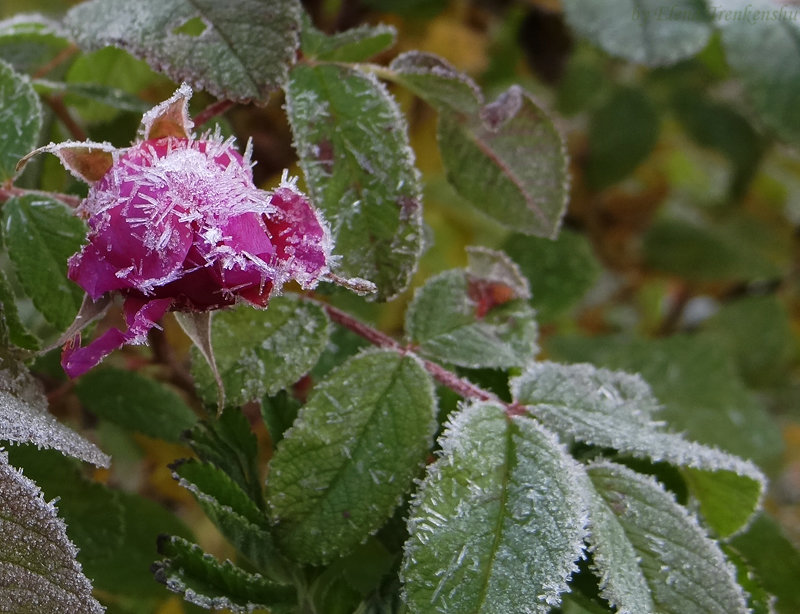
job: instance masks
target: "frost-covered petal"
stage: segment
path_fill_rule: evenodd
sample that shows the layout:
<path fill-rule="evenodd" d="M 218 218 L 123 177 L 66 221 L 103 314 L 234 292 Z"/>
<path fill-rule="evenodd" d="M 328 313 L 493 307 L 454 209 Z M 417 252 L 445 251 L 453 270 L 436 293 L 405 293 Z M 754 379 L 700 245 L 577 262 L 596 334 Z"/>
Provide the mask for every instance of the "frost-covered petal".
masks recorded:
<path fill-rule="evenodd" d="M 305 288 L 314 287 L 321 277 L 328 272 L 331 248 L 331 241 L 328 227 L 305 195 L 296 188 L 293 182 L 289 182 L 284 179 L 280 187 L 273 192 L 270 203 L 274 211 L 264 217 L 275 252 L 275 265 L 290 277 L 295 279 Z"/>
<path fill-rule="evenodd" d="M 131 297 L 126 300 L 123 308 L 128 327 L 125 332 L 113 327 L 85 347 L 80 347 L 80 334 L 67 343 L 63 349 L 61 361 L 63 369 L 69 377 L 76 377 L 84 373 L 101 362 L 108 354 L 126 344 L 142 342 L 147 333 L 166 312 L 172 304 L 172 299 L 158 299 L 147 301 Z"/>

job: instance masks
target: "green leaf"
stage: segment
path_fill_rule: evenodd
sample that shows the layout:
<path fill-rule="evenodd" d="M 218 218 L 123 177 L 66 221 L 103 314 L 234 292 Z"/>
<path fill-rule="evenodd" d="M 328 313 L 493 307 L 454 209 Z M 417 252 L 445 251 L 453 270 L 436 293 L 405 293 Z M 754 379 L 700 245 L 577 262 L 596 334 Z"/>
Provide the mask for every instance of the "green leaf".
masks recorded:
<path fill-rule="evenodd" d="M 746 560 L 752 568 L 765 589 L 776 596 L 776 611 L 782 614 L 794 614 L 800 610 L 800 593 L 797 589 L 797 579 L 800 575 L 800 551 L 787 539 L 778 523 L 764 513 L 752 523 L 747 532 L 734 538 L 730 543 Z"/>
<path fill-rule="evenodd" d="M 286 80 L 289 66 L 293 62 L 300 28 L 300 4 L 294 0 L 234 0 L 227 2 L 215 2 L 211 0 L 141 0 L 133 6 L 126 0 L 90 0 L 70 9 L 64 21 L 81 47 L 91 51 L 110 44 L 125 49 L 178 82 L 184 81 L 201 89 L 205 89 L 216 97 L 241 102 L 267 100 L 271 91 L 281 86 Z M 199 26 L 200 32 L 184 26 Z"/>
<path fill-rule="evenodd" d="M 663 424 L 655 421 L 658 403 L 647 385 L 639 376 L 599 369 L 589 364 L 563 365 L 543 361 L 529 366 L 523 374 L 510 382 L 514 400 L 526 405 L 531 414 L 568 440 L 572 438 L 591 445 L 613 449 L 640 458 L 648 458 L 655 462 L 663 461 L 697 470 L 697 478 L 707 482 L 715 478 L 702 475 L 706 472 L 724 472 L 713 485 L 712 493 L 724 496 L 725 503 L 738 505 L 722 518 L 712 513 L 706 518 L 719 533 L 726 535 L 741 528 L 759 506 L 767 480 L 752 463 L 716 449 L 686 440 L 680 435 L 663 430 Z M 707 506 L 720 505 L 712 499 Z"/>
<path fill-rule="evenodd" d="M 551 606 L 557 605 L 583 549 L 587 503 L 578 482 L 580 468 L 554 437 L 527 416 L 508 417 L 498 405 L 479 403 L 465 407 L 451 419 L 441 440 L 442 454 L 430 467 L 415 498 L 409 516 L 409 534 L 401 575 L 405 583 L 405 598 L 412 612 L 462 613 L 467 612 L 550 612 Z"/>
<path fill-rule="evenodd" d="M 4 235 L 9 254 L 22 287 L 48 322 L 59 330 L 65 330 L 72 322 L 81 304 L 84 294 L 81 288 L 67 278 L 67 259 L 79 250 L 86 234 L 86 227 L 66 206 L 48 197 L 31 194 L 10 199 L 3 206 Z"/>
<path fill-rule="evenodd" d="M 168 589 L 183 596 L 186 601 L 210 610 L 227 609 L 238 614 L 247 614 L 258 608 L 266 608 L 273 612 L 278 611 L 273 606 L 288 605 L 295 601 L 294 589 L 277 586 L 259 575 L 246 572 L 227 560 L 222 564 L 211 555 L 204 553 L 199 546 L 179 537 L 163 536 L 159 541 L 159 552 L 168 558 L 154 564 L 154 573 L 157 580 L 165 584 Z"/>
<path fill-rule="evenodd" d="M 536 238 L 518 234 L 511 235 L 502 247 L 519 265 L 522 272 L 529 281 L 533 296 L 531 303 L 535 307 L 539 321 L 549 321 L 566 311 L 585 295 L 600 274 L 601 266 L 594 254 L 591 245 L 585 236 L 563 228 L 556 240 Z"/>
<path fill-rule="evenodd" d="M 31 13 L 22 13 L 0 22 L 0 56 L 20 73 L 32 73 L 46 65 L 68 46 L 69 42 L 59 23 L 44 16 Z"/>
<path fill-rule="evenodd" d="M 414 167 L 413 153 L 409 147 L 406 124 L 393 98 L 374 76 L 342 66 L 324 64 L 315 66 L 299 65 L 292 70 L 287 95 L 287 108 L 300 160 L 313 199 L 331 224 L 337 252 L 341 255 L 339 273 L 346 276 L 367 278 L 378 286 L 378 300 L 390 300 L 408 286 L 422 250 L 421 196 L 418 173 Z"/>
<path fill-rule="evenodd" d="M 438 56 L 424 52 L 412 51 L 400 55 L 388 66 L 391 73 L 386 76 L 407 88 L 441 112 L 456 111 L 467 114 L 477 114 L 483 101 L 482 93 L 476 83 L 469 77 Z"/>
<path fill-rule="evenodd" d="M 54 614 L 72 614 L 76 612 L 101 613 L 105 610 L 93 597 L 91 584 L 82 572 L 80 564 L 76 560 L 77 550 L 67 536 L 63 521 L 57 517 L 55 505 L 46 502 L 37 486 L 8 464 L 7 454 L 0 450 L 0 531 L 3 537 L 0 541 L 0 562 L 3 568 L 3 578 L 0 584 L 0 601 L 7 612 L 46 612 Z"/>
<path fill-rule="evenodd" d="M 706 536 L 695 519 L 655 480 L 610 461 L 591 464 L 587 471 L 596 492 L 591 505 L 589 542 L 594 554 L 594 561 L 601 580 L 601 594 L 623 612 L 663 612 L 667 614 L 683 614 L 690 612 L 728 614 L 748 612 L 742 588 L 736 583 L 736 571 L 724 556 L 718 545 Z"/>
<path fill-rule="evenodd" d="M 209 518 L 226 538 L 250 561 L 273 579 L 285 584 L 291 579 L 287 577 L 287 563 L 277 550 L 270 533 L 267 515 L 259 506 L 259 502 L 253 501 L 225 472 L 211 464 L 192 460 L 188 460 L 172 465 L 173 477 L 194 496 Z"/>
<path fill-rule="evenodd" d="M 425 355 L 456 365 L 472 368 L 486 367 L 497 368 L 520 367 L 533 359 L 538 351 L 535 314 L 526 301 L 527 296 L 517 297 L 513 289 L 503 283 L 471 277 L 466 270 L 451 270 L 431 278 L 415 295 L 406 313 L 406 329 L 408 337 Z"/>
<path fill-rule="evenodd" d="M 229 407 L 216 419 L 210 418 L 196 424 L 186 435 L 188 442 L 200 459 L 217 467 L 223 471 L 255 502 L 260 506 L 263 501 L 263 494 L 260 474 L 257 462 L 258 456 L 258 445 L 257 440 L 251 429 L 247 417 L 237 408 Z"/>
<path fill-rule="evenodd" d="M 714 16 L 721 35 L 727 61 L 735 73 L 741 78 L 750 99 L 763 120 L 780 138 L 800 144 L 800 121 L 795 102 L 800 94 L 800 49 L 798 42 L 800 31 L 795 15 L 791 16 L 796 8 L 763 1 L 728 0 L 722 8 L 716 8 Z M 730 18 L 738 14 L 742 18 Z"/>
<path fill-rule="evenodd" d="M 245 306 L 215 313 L 211 325 L 211 343 L 218 368 L 224 384 L 227 402 L 235 406 L 259 399 L 266 394 L 274 394 L 296 382 L 315 365 L 327 342 L 329 333 L 328 319 L 320 306 L 289 294 L 272 299 L 267 310 L 258 310 Z M 201 395 L 209 403 L 217 399 L 217 386 L 207 362 L 194 349 L 192 364 L 192 372 Z"/>
<path fill-rule="evenodd" d="M 552 237 L 556 235 L 566 208 L 568 177 L 564 142 L 553 122 L 529 95 L 514 85 L 494 102 L 482 107 L 479 114 L 467 115 L 451 112 L 439 114 L 438 137 L 443 162 L 448 180 L 462 196 L 487 215 L 510 229 L 539 236 Z"/>
<path fill-rule="evenodd" d="M 194 413 L 176 392 L 154 380 L 131 371 L 108 368 L 104 368 L 87 373 L 79 382 L 76 391 L 80 400 L 92 413 L 127 429 L 137 431 L 149 436 L 175 442 L 180 441 L 182 432 L 192 427 L 197 420 Z"/>
<path fill-rule="evenodd" d="M 703 0 L 676 0 L 667 4 L 657 0 L 607 0 L 601 3 L 591 0 L 563 0 L 568 25 L 610 54 L 635 62 L 654 66 L 669 65 L 697 54 L 706 46 L 712 31 L 709 15 Z"/>
<path fill-rule="evenodd" d="M 658 139 L 659 131 L 659 116 L 649 99 L 641 90 L 627 87 L 619 87 L 592 114 L 589 130 L 589 152 L 586 164 L 586 179 L 591 186 L 598 189 L 604 188 L 619 181 L 632 172 L 652 151 Z"/>
<path fill-rule="evenodd" d="M 753 501 L 759 501 L 762 495 L 762 487 L 758 482 L 751 480 L 742 480 L 739 474 L 729 471 L 717 471 L 711 472 L 690 468 L 684 468 L 682 474 L 690 490 L 698 500 L 699 510 L 707 525 L 712 528 L 719 537 L 726 538 L 742 530 L 753 519 Z"/>
<path fill-rule="evenodd" d="M 389 351 L 375 351 L 362 354 L 349 360 L 316 385 L 309 401 L 301 410 L 297 420 L 279 444 L 271 461 L 268 477 L 268 497 L 278 542 L 291 557 L 304 562 L 321 563 L 350 551 L 387 520 L 411 485 L 428 451 L 435 426 L 435 401 L 431 379 L 416 358 Z"/>
<path fill-rule="evenodd" d="M 0 59 L 0 136 L 0 184 L 14 179 L 17 174 L 16 167 L 18 161 L 36 147 L 42 122 L 42 114 L 40 102 L 28 79 L 15 72 L 12 66 Z"/>
<path fill-rule="evenodd" d="M 725 555 L 732 564 L 736 567 L 737 573 L 737 581 L 744 590 L 750 614 L 775 614 L 777 610 L 775 609 L 774 604 L 775 598 L 766 591 L 751 567 L 743 557 L 732 547 L 722 544 L 721 546 Z"/>
<path fill-rule="evenodd" d="M 2 305 L 2 316 L 8 331 L 8 340 L 15 345 L 22 348 L 32 350 L 38 349 L 40 345 L 40 340 L 26 329 L 20 318 L 15 301 L 14 296 L 4 271 L 0 270 L 0 305 Z"/>
<path fill-rule="evenodd" d="M 301 50 L 305 56 L 317 60 L 335 62 L 359 62 L 364 61 L 393 46 L 396 42 L 397 32 L 394 27 L 380 24 L 374 26 L 368 25 L 363 25 L 330 35 L 325 34 L 315 28 L 308 17 L 304 14 L 303 27 L 301 33 Z"/>
<path fill-rule="evenodd" d="M 290 427 L 296 418 L 301 404 L 299 400 L 289 395 L 286 391 L 282 391 L 273 397 L 265 396 L 261 402 L 261 414 L 269 432 L 271 442 L 274 447 L 283 437 L 284 432 Z"/>
<path fill-rule="evenodd" d="M 40 447 L 52 448 L 66 454 L 98 466 L 106 467 L 110 466 L 110 458 L 91 442 L 85 439 L 76 432 L 57 421 L 48 411 L 48 402 L 41 385 L 28 371 L 23 365 L 15 364 L 3 359 L 0 363 L 0 441 L 8 441 L 16 443 L 32 443 Z"/>
<path fill-rule="evenodd" d="M 607 368 L 639 372 L 649 384 L 656 398 L 665 405 L 659 417 L 674 430 L 685 433 L 688 438 L 711 446 L 715 446 L 742 457 L 752 459 L 762 467 L 769 470 L 779 465 L 783 446 L 780 429 L 738 378 L 729 351 L 707 338 L 676 335 L 669 338 L 656 340 L 601 337 L 592 339 L 563 337 L 548 344 L 550 355 L 566 361 L 590 361 Z"/>

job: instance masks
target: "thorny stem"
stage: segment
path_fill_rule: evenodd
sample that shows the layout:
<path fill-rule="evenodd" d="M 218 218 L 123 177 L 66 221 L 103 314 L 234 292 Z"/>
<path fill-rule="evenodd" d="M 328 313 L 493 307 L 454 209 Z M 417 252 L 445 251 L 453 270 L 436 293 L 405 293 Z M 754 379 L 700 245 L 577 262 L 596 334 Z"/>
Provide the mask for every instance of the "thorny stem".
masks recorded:
<path fill-rule="evenodd" d="M 478 386 L 464 378 L 434 362 L 420 358 L 420 361 L 428 373 L 437 381 L 466 399 L 485 401 L 499 404 L 505 407 L 507 415 L 512 416 L 524 413 L 523 408 L 517 404 L 503 401 L 493 393 Z M 350 330 L 378 347 L 393 350 L 399 353 L 416 355 L 410 347 L 405 347 L 388 335 L 358 320 L 345 312 L 327 303 L 319 302 L 332 321 Z"/>
<path fill-rule="evenodd" d="M 219 100 L 211 104 L 196 115 L 192 120 L 197 128 L 216 116 L 220 115 L 236 104 L 232 100 L 222 99 L 224 100 Z"/>

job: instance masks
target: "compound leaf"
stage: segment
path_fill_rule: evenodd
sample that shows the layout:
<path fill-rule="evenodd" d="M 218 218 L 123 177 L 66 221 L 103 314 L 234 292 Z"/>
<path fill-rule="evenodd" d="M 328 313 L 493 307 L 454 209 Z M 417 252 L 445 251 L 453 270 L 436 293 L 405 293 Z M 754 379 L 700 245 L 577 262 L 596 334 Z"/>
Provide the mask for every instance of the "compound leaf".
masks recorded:
<path fill-rule="evenodd" d="M 302 408 L 294 425 L 279 443 L 270 464 L 268 497 L 279 545 L 292 557 L 304 562 L 319 563 L 348 552 L 385 522 L 408 490 L 428 451 L 435 426 L 435 400 L 431 380 L 416 358 L 389 351 L 377 351 L 359 355 L 349 360 L 317 384 L 307 405 Z"/>

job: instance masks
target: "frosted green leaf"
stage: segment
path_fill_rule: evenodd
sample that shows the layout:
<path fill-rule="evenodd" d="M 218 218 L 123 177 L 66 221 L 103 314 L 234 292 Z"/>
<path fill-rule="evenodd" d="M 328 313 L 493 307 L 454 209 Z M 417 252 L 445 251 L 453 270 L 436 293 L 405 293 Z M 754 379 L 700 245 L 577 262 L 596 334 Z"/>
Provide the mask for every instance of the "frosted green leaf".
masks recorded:
<path fill-rule="evenodd" d="M 102 107 L 142 114 L 151 109 L 152 105 L 120 89 L 91 83 L 68 83 L 43 80 L 38 80 L 34 83 L 40 91 L 55 92 L 60 94 L 73 95 L 81 99 L 98 103 Z M 113 113 L 105 114 L 113 117 Z"/>
<path fill-rule="evenodd" d="M 275 612 L 274 606 L 286 605 L 296 601 L 295 589 L 277 586 L 258 574 L 248 573 L 227 560 L 221 563 L 211 555 L 204 553 L 199 546 L 179 537 L 163 536 L 159 542 L 159 552 L 168 558 L 154 564 L 153 571 L 157 580 L 165 584 L 169 590 L 182 596 L 188 602 L 210 610 L 226 609 L 238 614 L 249 614 L 259 607 Z"/>
<path fill-rule="evenodd" d="M 592 445 L 611 448 L 636 457 L 669 462 L 679 466 L 705 471 L 730 473 L 734 476 L 722 475 L 715 485 L 721 492 L 742 490 L 741 508 L 732 514 L 740 522 L 734 529 L 740 528 L 758 507 L 766 482 L 765 477 L 753 463 L 714 448 L 684 439 L 681 435 L 665 431 L 663 422 L 656 422 L 653 415 L 659 406 L 649 387 L 639 376 L 597 368 L 589 364 L 562 365 L 543 361 L 529 366 L 522 375 L 511 380 L 512 396 L 518 402 L 526 405 L 531 413 L 565 438 L 573 438 Z M 727 533 L 733 528 L 726 522 Z"/>
<path fill-rule="evenodd" d="M 27 77 L 20 76 L 6 61 L 0 60 L 0 184 L 13 179 L 17 175 L 16 166 L 18 161 L 36 147 L 42 120 L 41 104 Z"/>
<path fill-rule="evenodd" d="M 69 43 L 61 26 L 58 22 L 40 14 L 30 13 L 24 13 L 12 16 L 7 19 L 0 21 L 0 56 L 20 73 L 33 73 L 40 67 L 53 60 Z"/>
<path fill-rule="evenodd" d="M 81 305 L 84 294 L 83 290 L 67 278 L 67 259 L 80 249 L 86 233 L 85 225 L 62 204 L 46 196 L 32 194 L 9 199 L 3 207 L 3 233 L 9 256 L 21 285 L 46 320 L 59 330 L 65 330 L 72 322 Z"/>
<path fill-rule="evenodd" d="M 260 310 L 244 307 L 215 313 L 211 325 L 211 345 L 224 386 L 227 399 L 230 404 L 237 405 L 259 399 L 265 394 L 274 394 L 296 382 L 315 365 L 328 340 L 329 328 L 327 317 L 319 305 L 302 301 L 295 296 L 288 294 L 271 300 L 268 310 Z M 200 352 L 196 349 L 193 353 L 192 370 L 200 393 L 209 402 L 217 398 L 216 383 L 207 362 L 200 357 Z"/>
<path fill-rule="evenodd" d="M 31 443 L 41 447 L 56 449 L 65 454 L 99 466 L 106 467 L 110 466 L 110 458 L 92 443 L 56 420 L 48 411 L 48 403 L 40 383 L 21 365 L 16 365 L 4 360 L 0 366 L 0 441 L 8 441 L 16 443 Z"/>
<path fill-rule="evenodd" d="M 774 130 L 778 137 L 796 143 L 800 142 L 800 117 L 797 112 L 796 102 L 800 94 L 800 48 L 798 44 L 800 29 L 797 20 L 797 6 L 782 6 L 774 2 L 743 0 L 724 0 L 712 11 L 721 34 L 727 62 L 742 81 L 753 105 L 767 125 Z"/>
<path fill-rule="evenodd" d="M 538 351 L 535 313 L 524 298 L 515 298 L 515 290 L 501 281 L 474 278 L 465 270 L 451 270 L 431 278 L 415 295 L 406 313 L 406 331 L 409 338 L 426 355 L 456 365 L 473 368 L 483 367 L 506 368 L 525 365 L 534 358 Z"/>
<path fill-rule="evenodd" d="M 34 483 L 8 464 L 7 454 L 0 450 L 0 565 L 3 569 L 0 584 L 0 602 L 5 612 L 46 612 L 50 614 L 101 613 L 106 610 L 92 597 L 92 587 L 76 559 L 77 550 L 67 536 L 63 521 L 58 518 L 55 506 L 45 501 L 39 489 Z"/>
<path fill-rule="evenodd" d="M 314 27 L 307 15 L 304 16 L 300 42 L 303 54 L 307 57 L 318 60 L 336 62 L 359 62 L 364 61 L 394 45 L 397 35 L 396 29 L 392 26 L 380 24 L 374 26 L 368 25 L 363 25 L 330 35 L 325 34 Z"/>
<path fill-rule="evenodd" d="M 7 340 L 19 347 L 31 350 L 39 349 L 40 341 L 37 337 L 27 330 L 20 318 L 15 301 L 15 299 L 8 280 L 4 271 L 0 270 L 0 302 L 2 313 L 2 319 L 7 329 Z"/>
<path fill-rule="evenodd" d="M 748 611 L 742 589 L 736 582 L 736 571 L 727 560 L 717 544 L 707 537 L 693 516 L 653 479 L 611 462 L 600 462 L 590 466 L 587 471 L 596 491 L 592 500 L 588 541 L 594 553 L 594 562 L 601 579 L 601 594 L 617 607 L 619 612 L 629 614 L 685 614 L 689 612 L 702 612 L 706 614 L 743 614 Z"/>
<path fill-rule="evenodd" d="M 501 284 L 509 289 L 514 299 L 531 299 L 531 293 L 528 281 L 523 275 L 516 263 L 504 252 L 477 246 L 470 246 L 466 248 L 468 261 L 467 273 L 470 280 L 488 282 L 495 284 Z"/>
<path fill-rule="evenodd" d="M 341 66 L 324 64 L 315 66 L 298 65 L 292 71 L 287 94 L 287 109 L 302 167 L 315 205 L 321 209 L 330 223 L 337 251 L 341 256 L 337 273 L 347 276 L 368 279 L 378 286 L 378 300 L 390 300 L 408 286 L 422 250 L 421 196 L 418 173 L 414 166 L 413 153 L 409 146 L 406 125 L 396 103 L 381 83 L 372 75 Z"/>
<path fill-rule="evenodd" d="M 462 409 L 451 419 L 441 440 L 441 454 L 429 469 L 412 503 L 408 524 L 409 534 L 401 570 L 405 599 L 412 612 L 475 613 L 513 612 L 522 614 L 545 613 L 558 604 L 583 549 L 588 502 L 579 481 L 580 468 L 553 436 L 524 415 L 510 418 L 500 406 L 478 402 Z"/>
<path fill-rule="evenodd" d="M 177 82 L 183 81 L 199 89 L 204 89 L 217 97 L 243 102 L 252 101 L 265 102 L 271 91 L 284 84 L 298 44 L 300 24 L 300 4 L 294 0 L 234 0 L 223 2 L 212 0 L 140 0 L 133 5 L 127 0 L 91 0 L 72 8 L 67 14 L 65 23 L 81 47 L 89 51 L 110 45 L 117 46 L 148 62 L 153 69 L 164 73 Z"/>
<path fill-rule="evenodd" d="M 300 411 L 298 418 L 280 442 L 271 461 L 267 485 L 269 502 L 277 541 L 287 554 L 302 562 L 321 563 L 350 551 L 386 521 L 408 491 L 428 452 L 435 427 L 435 401 L 431 379 L 416 358 L 389 351 L 375 351 L 356 356 L 334 370 L 316 386 L 308 403 Z"/>
<path fill-rule="evenodd" d="M 188 460 L 172 465 L 173 475 L 179 484 L 191 492 L 211 521 L 237 550 L 254 564 L 272 578 L 287 582 L 287 565 L 285 560 L 278 552 L 273 542 L 266 513 L 223 471 L 213 465 L 193 460 Z"/>
<path fill-rule="evenodd" d="M 516 86 L 512 86 L 494 102 L 482 107 L 479 114 L 465 115 L 451 112 L 439 114 L 438 137 L 443 162 L 448 180 L 462 196 L 487 215 L 510 229 L 538 236 L 553 237 L 557 234 L 566 206 L 568 191 L 567 157 L 563 140 L 554 123 L 529 95 Z"/>
<path fill-rule="evenodd" d="M 600 2 L 593 0 L 564 0 L 564 8 L 568 24 L 575 30 L 609 53 L 627 60 L 652 66 L 670 65 L 697 54 L 706 46 L 712 32 L 710 20 L 705 4 L 702 0 L 677 0 L 667 3 L 657 0 L 607 0 Z"/>
<path fill-rule="evenodd" d="M 159 382 L 132 371 L 109 368 L 104 368 L 92 371 L 81 378 L 76 389 L 79 398 L 89 411 L 125 428 L 169 441 L 179 442 L 183 431 L 193 426 L 197 419 L 194 413 L 177 393 Z"/>
<path fill-rule="evenodd" d="M 390 64 L 389 69 L 393 73 L 386 76 L 406 87 L 441 112 L 450 112 L 455 111 L 467 114 L 477 114 L 483 101 L 483 96 L 477 84 L 467 75 L 459 71 L 445 60 L 430 53 L 412 51 L 401 54 Z"/>

